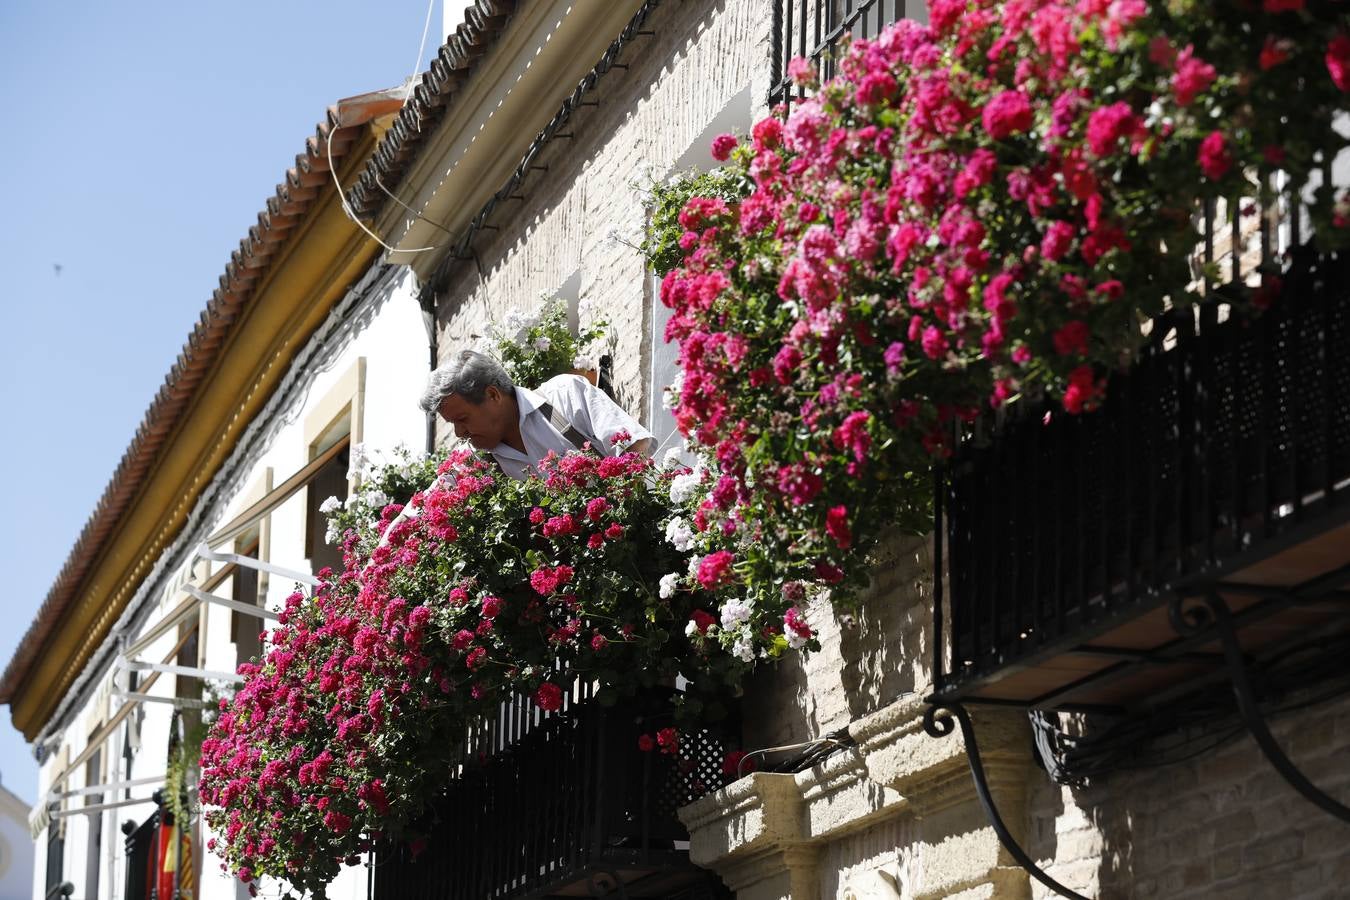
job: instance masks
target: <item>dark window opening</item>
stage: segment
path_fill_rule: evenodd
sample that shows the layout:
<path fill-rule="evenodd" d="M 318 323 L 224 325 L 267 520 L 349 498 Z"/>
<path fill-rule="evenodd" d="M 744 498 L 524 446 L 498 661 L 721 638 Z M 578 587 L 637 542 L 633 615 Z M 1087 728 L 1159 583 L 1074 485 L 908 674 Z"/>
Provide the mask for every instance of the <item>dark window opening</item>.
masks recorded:
<path fill-rule="evenodd" d="M 262 617 L 248 615 L 233 610 L 231 614 L 231 640 L 236 645 L 237 663 L 247 662 L 261 656 L 262 646 L 261 634 L 266 626 Z M 240 565 L 232 577 L 232 596 L 236 601 L 254 606 L 261 606 L 259 571 Z M 259 541 L 255 538 L 246 543 L 242 541 L 236 545 L 236 552 L 243 556 L 256 557 L 259 551 Z"/>
<path fill-rule="evenodd" d="M 176 665 L 192 668 L 198 667 L 199 632 L 195 621 L 181 625 L 180 640 L 184 633 L 190 631 L 189 635 L 182 645 L 176 658 Z M 198 700 L 202 698 L 203 683 L 201 679 L 180 674 L 175 676 L 175 696 L 184 699 Z M 201 722 L 201 709 L 186 708 L 181 711 L 185 731 L 193 731 Z"/>
<path fill-rule="evenodd" d="M 348 495 L 348 474 L 350 455 L 349 448 L 344 448 L 317 473 L 307 488 L 306 552 L 315 573 L 326 567 L 338 573 L 343 569 L 341 544 L 331 544 L 326 541 L 327 518 L 319 509 L 330 496 L 345 501 Z"/>
<path fill-rule="evenodd" d="M 46 859 L 46 898 L 59 896 L 63 878 L 64 862 L 64 826 L 62 822 L 54 820 L 48 826 L 48 835 Z"/>
<path fill-rule="evenodd" d="M 88 831 L 84 889 L 86 896 L 93 898 L 98 895 L 100 870 L 100 856 L 103 815 L 99 813 L 86 816 L 88 823 Z M 85 764 L 85 785 L 92 786 L 103 782 L 102 749 L 100 746 Z M 85 806 L 94 806 L 104 802 L 104 796 L 101 792 L 85 796 Z"/>

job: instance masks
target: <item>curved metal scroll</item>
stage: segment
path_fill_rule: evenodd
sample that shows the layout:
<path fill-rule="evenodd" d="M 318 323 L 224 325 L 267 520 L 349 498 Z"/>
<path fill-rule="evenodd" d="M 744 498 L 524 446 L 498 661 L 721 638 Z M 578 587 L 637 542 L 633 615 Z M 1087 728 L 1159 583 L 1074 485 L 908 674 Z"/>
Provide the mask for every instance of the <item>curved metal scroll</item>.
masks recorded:
<path fill-rule="evenodd" d="M 1283 778 L 1308 801 L 1340 820 L 1350 823 L 1350 808 L 1332 798 L 1315 786 L 1286 755 L 1272 735 L 1260 710 L 1248 676 L 1245 658 L 1226 602 L 1217 592 L 1211 591 L 1203 596 L 1204 605 L 1183 606 L 1185 597 L 1176 597 L 1169 604 L 1169 617 L 1174 628 L 1184 636 L 1194 634 L 1208 627 L 1214 628 L 1223 647 L 1225 659 L 1243 722 L 1266 758 Z"/>
<path fill-rule="evenodd" d="M 923 723 L 925 732 L 931 737 L 941 737 L 951 734 L 954 729 L 953 718 L 959 723 L 977 795 L 986 814 L 1002 845 L 1018 864 L 1037 880 L 1060 895 L 1071 900 L 1090 900 L 1056 881 L 1038 866 L 1015 840 L 998 812 L 989 789 L 974 732 L 968 713 L 960 703 L 933 703 L 925 712 Z"/>

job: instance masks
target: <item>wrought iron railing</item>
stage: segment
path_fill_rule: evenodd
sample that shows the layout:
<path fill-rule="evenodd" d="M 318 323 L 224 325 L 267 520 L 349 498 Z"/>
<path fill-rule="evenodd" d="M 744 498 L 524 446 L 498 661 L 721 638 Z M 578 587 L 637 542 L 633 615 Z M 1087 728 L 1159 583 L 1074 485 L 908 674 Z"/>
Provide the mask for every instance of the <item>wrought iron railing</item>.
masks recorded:
<path fill-rule="evenodd" d="M 985 441 L 968 441 L 952 462 L 940 500 L 949 570 L 950 660 L 937 656 L 938 697 L 1000 696 L 989 685 L 1068 649 L 1090 652 L 1089 640 L 1194 584 L 1219 582 L 1238 570 L 1350 519 L 1350 280 L 1347 259 L 1300 253 L 1286 274 L 1283 296 L 1273 308 L 1253 320 L 1225 315 L 1217 298 L 1158 319 L 1145 352 L 1129 372 L 1113 379 L 1102 409 L 1090 415 L 1042 418 L 1045 408 L 1026 409 Z M 1117 648 L 1110 665 L 1084 665 L 1082 673 L 1037 695 L 1010 697 L 1027 706 L 1062 706 L 1128 665 L 1128 649 Z"/>
<path fill-rule="evenodd" d="M 466 743 L 448 789 L 434 803 L 424 824 L 428 842 L 417 854 L 409 844 L 381 849 L 375 867 L 374 896 L 379 900 L 452 900 L 599 895 L 614 891 L 630 897 L 720 896 L 720 886 L 690 864 L 682 843 L 688 836 L 675 814 L 676 808 L 721 785 L 723 747 L 709 732 L 685 731 L 677 754 L 639 751 L 638 738 L 659 726 L 639 704 L 627 703 L 605 708 L 586 693 L 557 713 L 542 716 L 527 701 L 505 703 L 497 720 L 483 723 Z"/>
<path fill-rule="evenodd" d="M 773 0 L 773 37 L 769 102 L 771 106 L 785 101 L 794 96 L 794 89 L 786 74 L 788 62 L 795 57 L 804 57 L 817 62 L 823 79 L 833 76 L 835 52 L 843 35 L 859 38 L 873 38 L 887 25 L 905 17 L 925 19 L 926 13 L 925 0 Z"/>
<path fill-rule="evenodd" d="M 161 812 L 157 809 L 146 820 L 138 825 L 130 821 L 124 823 L 126 867 L 123 894 L 124 900 L 148 900 L 156 886 L 154 875 L 155 852 L 158 841 L 158 830 Z"/>

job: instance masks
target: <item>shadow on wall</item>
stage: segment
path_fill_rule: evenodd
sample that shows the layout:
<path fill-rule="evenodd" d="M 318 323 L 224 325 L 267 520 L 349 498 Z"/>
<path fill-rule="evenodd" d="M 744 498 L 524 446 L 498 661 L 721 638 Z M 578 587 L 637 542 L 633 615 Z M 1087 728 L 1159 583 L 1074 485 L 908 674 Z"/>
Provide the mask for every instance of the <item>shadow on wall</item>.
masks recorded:
<path fill-rule="evenodd" d="M 646 400 L 647 387 L 635 378 L 633 361 L 647 356 L 642 306 L 646 301 L 645 263 L 637 250 L 644 213 L 640 186 L 651 177 L 656 136 L 635 132 L 635 122 L 646 105 L 664 100 L 656 95 L 698 41 L 725 12 L 726 0 L 666 4 L 657 7 L 643 28 L 652 34 L 639 36 L 624 50 L 619 67 L 599 78 L 553 139 L 545 142 L 531 162 L 531 172 L 508 202 L 499 203 L 474 241 L 473 254 L 449 272 L 440 305 L 441 359 L 471 343 L 491 319 L 502 319 L 511 309 L 532 310 L 542 295 L 556 293 L 572 273 L 580 272 L 580 299 L 595 302 L 614 326 L 611 339 L 600 351 L 615 358 L 615 401 L 640 415 Z M 674 123 L 689 114 L 687 109 L 670 109 L 667 114 Z M 571 92 L 571 85 L 559 89 L 557 105 Z"/>
<path fill-rule="evenodd" d="M 1229 727 L 1201 736 L 1191 757 L 1165 765 L 1150 765 L 1144 754 L 1123 760 L 1113 772 L 1076 787 L 1053 785 L 1046 777 L 1035 780 L 1028 802 L 1028 850 L 1058 879 L 1098 900 L 1157 897 L 1193 900 L 1216 898 L 1294 898 L 1316 900 L 1350 897 L 1350 827 L 1311 805 L 1280 777 L 1246 732 Z M 1345 753 L 1350 743 L 1350 697 L 1341 696 L 1270 720 L 1275 738 L 1306 776 L 1341 803 L 1350 803 L 1350 770 Z M 1036 885 L 1035 896 L 1052 896 Z"/>
<path fill-rule="evenodd" d="M 807 619 L 819 634 L 822 650 L 807 657 L 791 655 L 776 665 L 765 666 L 747 681 L 743 715 L 745 747 L 755 748 L 807 741 L 838 729 L 913 692 L 926 692 L 930 686 L 931 576 L 932 544 L 927 538 L 897 535 L 883 541 L 873 557 L 874 582 L 863 594 L 858 611 L 850 616 L 837 613 L 824 601 L 811 605 Z"/>

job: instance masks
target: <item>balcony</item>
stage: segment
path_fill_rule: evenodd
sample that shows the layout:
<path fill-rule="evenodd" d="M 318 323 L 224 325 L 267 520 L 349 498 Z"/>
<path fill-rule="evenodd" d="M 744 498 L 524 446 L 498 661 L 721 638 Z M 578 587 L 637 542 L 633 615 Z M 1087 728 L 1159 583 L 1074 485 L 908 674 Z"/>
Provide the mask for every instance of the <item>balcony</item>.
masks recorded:
<path fill-rule="evenodd" d="M 926 21 L 927 11 L 926 0 L 773 0 L 773 35 L 771 84 L 768 102 L 772 106 L 802 95 L 786 75 L 788 62 L 797 57 L 810 59 L 819 66 L 822 79 L 828 79 L 833 73 L 833 57 L 844 35 L 856 38 L 874 38 L 887 26 L 903 18 L 913 18 Z"/>
<path fill-rule="evenodd" d="M 606 708 L 583 694 L 582 699 L 547 717 L 520 700 L 503 705 L 498 721 L 485 724 L 466 744 L 452 784 L 433 804 L 423 828 L 428 837 L 424 850 L 415 856 L 407 844 L 379 852 L 374 873 L 374 897 L 380 900 L 480 900 L 486 898 L 615 897 L 711 900 L 730 896 L 715 878 L 688 862 L 687 833 L 674 810 L 722 784 L 723 746 L 708 732 L 685 732 L 677 755 L 638 751 L 638 738 L 664 724 L 650 717 L 645 704 L 629 702 Z"/>
<path fill-rule="evenodd" d="M 1148 710 L 1224 674 L 1225 657 L 1214 612 L 1199 601 L 1221 598 L 1243 654 L 1258 662 L 1304 650 L 1350 629 L 1345 583 L 1350 580 L 1350 299 L 1346 260 L 1303 255 L 1292 264 L 1280 302 L 1255 321 L 1224 320 L 1217 301 L 1155 322 L 1150 345 L 1130 372 L 1114 379 L 1102 410 L 1077 417 L 1026 409 L 983 442 L 969 441 L 953 461 L 942 496 L 950 591 L 950 665 L 939 657 L 935 696 L 944 701 L 977 701 L 1049 709 Z"/>

